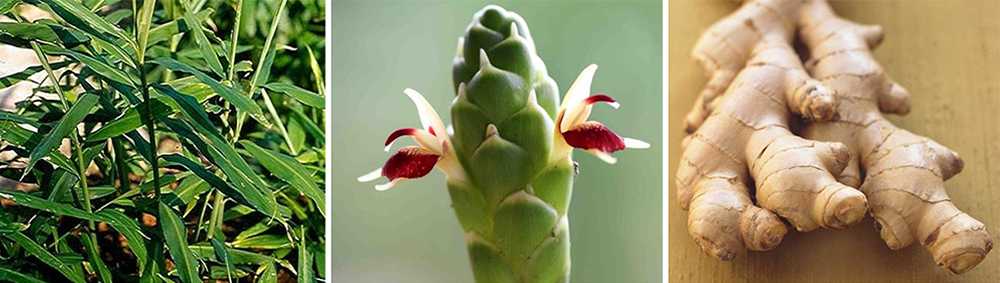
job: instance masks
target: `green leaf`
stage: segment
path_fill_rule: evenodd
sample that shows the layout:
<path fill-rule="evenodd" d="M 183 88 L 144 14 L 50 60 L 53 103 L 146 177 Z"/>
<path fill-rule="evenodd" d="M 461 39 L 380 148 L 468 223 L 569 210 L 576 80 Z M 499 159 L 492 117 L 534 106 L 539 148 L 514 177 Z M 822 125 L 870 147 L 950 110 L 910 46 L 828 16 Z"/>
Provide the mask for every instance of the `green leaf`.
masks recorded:
<path fill-rule="evenodd" d="M 241 265 L 254 264 L 252 265 L 262 264 L 266 262 L 272 262 L 277 259 L 272 257 L 258 253 L 237 249 L 230 248 L 226 247 L 225 250 L 231 263 L 235 265 Z M 214 249 L 214 247 L 204 244 L 189 245 L 189 249 L 199 258 L 220 263 L 224 263 L 225 259 L 220 259 Z"/>
<path fill-rule="evenodd" d="M 108 22 L 77 1 L 69 0 L 29 0 L 33 3 L 43 2 L 49 5 L 56 14 L 74 26 L 93 35 L 103 38 L 110 43 L 114 43 L 117 39 L 133 44 L 121 29 Z"/>
<path fill-rule="evenodd" d="M 84 64 L 89 68 L 93 69 L 95 73 L 114 82 L 134 87 L 138 85 L 135 78 L 120 68 L 115 67 L 111 64 L 105 61 L 103 57 L 97 58 L 75 51 L 51 46 L 43 46 L 42 49 L 43 50 L 50 55 L 64 55 L 69 56 Z"/>
<path fill-rule="evenodd" d="M 262 249 L 271 249 L 269 250 L 293 247 L 291 242 L 285 235 L 271 234 L 264 234 L 240 240 L 236 240 L 232 242 L 233 247 L 239 248 Z"/>
<path fill-rule="evenodd" d="M 312 266 L 312 262 L 313 258 L 306 244 L 305 234 L 305 229 L 304 227 L 300 229 L 298 248 L 297 246 L 298 258 L 298 274 L 297 278 L 299 283 L 311 283 L 316 281 Z"/>
<path fill-rule="evenodd" d="M 156 58 L 153 62 L 174 71 L 191 74 L 210 87 L 220 95 L 235 106 L 241 111 L 247 112 L 251 114 L 262 114 L 262 109 L 247 97 L 239 94 L 231 88 L 223 85 L 206 74 L 192 67 L 171 58 Z"/>
<path fill-rule="evenodd" d="M 107 49 L 134 68 L 135 67 L 128 52 L 123 49 L 121 41 L 134 49 L 136 43 L 126 36 L 124 31 L 104 19 L 77 1 L 71 0 L 28 0 L 25 2 L 36 4 L 43 2 L 49 6 L 54 13 L 74 27 L 83 31 L 97 38 L 101 47 Z"/>
<path fill-rule="evenodd" d="M 265 219 L 258 222 L 254 225 L 244 230 L 234 238 L 237 240 L 243 240 L 262 233 L 265 232 L 271 228 L 271 221 Z"/>
<path fill-rule="evenodd" d="M 14 7 L 22 1 L 19 0 L 0 0 L 0 14 L 4 14 L 11 10 Z"/>
<path fill-rule="evenodd" d="M 30 161 L 24 172 L 27 174 L 40 159 L 46 156 L 69 134 L 76 129 L 77 126 L 89 113 L 94 107 L 98 101 L 98 96 L 88 92 L 79 97 L 76 102 L 67 112 L 62 118 L 57 125 L 30 154 Z"/>
<path fill-rule="evenodd" d="M 3 89 L 12 86 L 17 83 L 21 82 L 28 79 L 32 75 L 45 69 L 41 66 L 33 66 L 25 69 L 17 73 L 7 75 L 0 79 L 0 89 Z M 69 65 L 71 62 L 67 61 L 58 62 L 50 63 L 50 66 L 54 69 L 59 69 Z"/>
<path fill-rule="evenodd" d="M 100 221 L 95 215 L 69 205 L 60 203 L 53 202 L 16 191 L 5 191 L 0 193 L 0 198 L 8 199 L 13 201 L 19 205 L 59 215 L 72 217 L 85 220 Z"/>
<path fill-rule="evenodd" d="M 320 109 L 325 109 L 325 101 L 323 97 L 315 93 L 291 84 L 283 82 L 279 82 L 277 83 L 270 83 L 265 85 L 264 87 L 270 90 L 286 94 L 308 106 Z"/>
<path fill-rule="evenodd" d="M 260 267 L 259 271 L 259 277 L 258 282 L 265 283 L 277 283 L 277 274 L 275 264 L 272 262 L 266 262 Z"/>
<path fill-rule="evenodd" d="M 21 41 L 17 42 L 8 42 L 9 44 L 29 47 L 27 41 L 41 41 L 65 45 L 70 47 L 78 45 L 89 41 L 90 39 L 88 35 L 75 31 L 66 29 L 57 25 L 51 25 L 40 23 L 28 23 L 6 22 L 0 24 L 0 34 L 5 34 L 17 39 L 11 41 Z"/>
<path fill-rule="evenodd" d="M 256 70 L 251 80 L 251 90 L 256 87 L 267 82 L 269 80 L 271 64 L 272 65 L 276 49 L 274 39 L 278 25 L 280 21 L 282 13 L 288 0 L 282 0 L 278 7 L 278 9 L 274 12 L 268 36 L 265 41 L 264 47 L 258 60 L 259 60 Z M 250 91 L 251 95 L 255 92 L 254 91 Z"/>
<path fill-rule="evenodd" d="M 271 202 L 267 201 L 267 197 L 261 194 L 252 193 L 257 190 L 248 189 L 246 190 L 236 190 L 228 183 L 209 171 L 199 164 L 194 162 L 183 156 L 175 154 L 167 154 L 159 157 L 165 161 L 179 165 L 189 170 L 215 188 L 220 190 L 224 194 L 239 203 L 252 207 L 261 212 L 268 215 L 277 209 L 269 205 Z"/>
<path fill-rule="evenodd" d="M 214 126 L 207 118 L 207 114 L 192 97 L 179 93 L 168 87 L 156 84 L 155 89 L 173 99 L 180 106 L 181 110 L 199 135 L 180 135 L 190 140 L 202 151 L 210 157 L 219 167 L 232 183 L 254 204 L 254 208 L 269 216 L 280 216 L 277 205 L 266 183 L 257 175 L 229 142 L 223 139 Z M 176 132 L 183 131 L 186 126 L 171 122 L 167 119 L 162 119 Z M 201 141 L 202 138 L 208 141 Z"/>
<path fill-rule="evenodd" d="M 23 117 L 15 113 L 8 112 L 0 110 L 0 120 L 10 121 L 16 123 L 27 124 L 37 128 L 41 125 L 37 121 L 27 118 Z"/>
<path fill-rule="evenodd" d="M 83 274 L 73 270 L 70 265 L 51 253 L 46 249 L 19 231 L 13 231 L 8 233 L 2 233 L 3 236 L 13 241 L 30 254 L 39 259 L 39 261 L 53 268 L 62 274 L 71 281 L 77 283 L 81 283 L 85 282 Z"/>
<path fill-rule="evenodd" d="M 306 48 L 309 55 L 309 63 L 311 71 L 312 72 L 314 81 L 316 81 L 317 92 L 318 92 L 320 96 L 325 96 L 325 90 L 324 81 L 323 77 L 322 70 L 314 53 L 310 46 L 306 45 Z"/>
<path fill-rule="evenodd" d="M 33 132 L 23 128 L 14 123 L 7 121 L 0 121 L 0 139 L 13 144 L 20 146 L 22 146 L 30 140 Z"/>
<path fill-rule="evenodd" d="M 174 262 L 178 275 L 182 282 L 189 283 L 201 282 L 198 271 L 198 267 L 192 252 L 188 249 L 187 236 L 187 230 L 182 221 L 172 209 L 163 203 L 159 203 L 158 215 L 164 239 Z"/>
<path fill-rule="evenodd" d="M 160 25 L 150 30 L 146 47 L 152 46 L 160 42 L 169 40 L 173 37 L 187 31 L 188 30 L 182 29 L 184 26 L 180 24 L 184 19 L 177 19 Z M 197 18 L 202 21 L 205 21 L 211 13 L 211 9 L 201 11 L 196 14 Z"/>
<path fill-rule="evenodd" d="M 145 106 L 141 104 L 134 107 L 130 107 L 120 116 L 85 137 L 88 142 L 100 141 L 110 138 L 119 136 L 137 129 L 143 126 L 143 122 L 141 119 L 140 111 L 145 111 Z M 153 97 L 150 107 L 154 118 L 164 117 L 174 112 L 172 108 L 159 99 Z"/>
<path fill-rule="evenodd" d="M 128 242 L 128 246 L 135 256 L 138 262 L 140 276 L 148 259 L 147 251 L 144 243 L 149 240 L 142 234 L 141 229 L 137 222 L 123 213 L 116 210 L 107 209 L 96 213 L 97 217 L 108 223 L 117 231 L 125 237 Z"/>
<path fill-rule="evenodd" d="M 227 279 L 232 280 L 233 277 L 232 274 L 235 268 L 231 261 L 226 248 L 222 241 L 217 238 L 212 238 L 210 242 L 211 242 L 214 251 L 217 258 L 221 259 L 224 263 L 226 270 Z"/>
<path fill-rule="evenodd" d="M 240 141 L 240 143 L 252 156 L 256 157 L 260 164 L 277 177 L 288 183 L 294 188 L 304 195 L 311 199 L 318 207 L 323 215 L 325 215 L 325 194 L 316 183 L 311 173 L 306 169 L 292 157 L 263 148 L 251 142 L 245 141 Z"/>
<path fill-rule="evenodd" d="M 156 8 L 156 0 L 142 0 L 142 8 L 139 8 L 139 17 L 137 21 L 138 35 L 139 36 L 138 45 L 136 49 L 140 62 L 144 62 L 144 58 L 146 53 L 146 44 L 149 40 L 149 28 L 153 23 L 153 13 Z"/>
<path fill-rule="evenodd" d="M 103 261 L 99 253 L 95 235 L 91 231 L 83 234 L 79 238 L 82 244 L 86 247 L 85 249 L 87 253 L 87 259 L 91 267 L 96 270 L 101 281 L 106 282 L 111 282 L 111 273 L 107 266 Z"/>
<path fill-rule="evenodd" d="M 208 39 L 202 27 L 201 22 L 193 12 L 188 1 L 180 1 L 185 5 L 185 10 L 183 17 L 185 23 L 191 31 L 196 43 L 198 46 L 203 58 L 214 73 L 219 76 L 223 76 L 223 68 L 217 54 L 213 48 L 211 43 Z"/>
<path fill-rule="evenodd" d="M 0 279 L 5 280 L 12 282 L 23 283 L 44 283 L 44 281 L 39 280 L 35 278 L 31 277 L 10 269 L 0 267 Z"/>

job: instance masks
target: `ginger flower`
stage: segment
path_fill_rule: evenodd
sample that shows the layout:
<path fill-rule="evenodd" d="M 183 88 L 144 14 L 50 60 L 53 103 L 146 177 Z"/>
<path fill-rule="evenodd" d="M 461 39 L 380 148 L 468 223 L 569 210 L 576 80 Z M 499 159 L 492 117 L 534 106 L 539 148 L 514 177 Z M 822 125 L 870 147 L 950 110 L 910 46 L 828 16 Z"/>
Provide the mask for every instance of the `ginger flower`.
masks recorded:
<path fill-rule="evenodd" d="M 597 65 L 591 64 L 584 69 L 567 91 L 558 111 L 556 122 L 556 149 L 554 158 L 566 154 L 573 148 L 579 148 L 610 164 L 614 164 L 617 160 L 609 154 L 628 148 L 644 149 L 650 147 L 648 143 L 635 139 L 622 137 L 601 123 L 594 121 L 588 121 L 594 104 L 599 103 L 606 103 L 616 110 L 620 106 L 613 98 L 603 93 L 599 93 L 589 96 L 592 81 L 597 69 Z"/>
<path fill-rule="evenodd" d="M 388 183 L 376 185 L 376 190 L 382 191 L 390 189 L 402 180 L 419 178 L 425 176 L 436 166 L 451 178 L 464 178 L 464 172 L 459 165 L 456 158 L 446 129 L 439 115 L 421 94 L 412 89 L 405 89 L 404 92 L 416 106 L 423 129 L 409 128 L 403 128 L 393 131 L 385 141 L 385 151 L 389 151 L 396 140 L 402 137 L 411 137 L 418 145 L 402 147 L 390 157 L 382 167 L 375 170 L 357 179 L 362 182 L 368 182 L 384 176 L 388 179 Z"/>

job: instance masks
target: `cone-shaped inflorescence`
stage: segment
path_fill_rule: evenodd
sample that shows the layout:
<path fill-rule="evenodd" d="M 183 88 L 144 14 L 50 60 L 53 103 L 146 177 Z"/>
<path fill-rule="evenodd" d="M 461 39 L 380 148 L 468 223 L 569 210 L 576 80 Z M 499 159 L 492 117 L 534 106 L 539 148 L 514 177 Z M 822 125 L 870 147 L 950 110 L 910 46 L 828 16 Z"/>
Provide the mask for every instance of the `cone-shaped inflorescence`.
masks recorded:
<path fill-rule="evenodd" d="M 571 154 L 573 148 L 583 149 L 610 163 L 616 162 L 610 153 L 629 147 L 642 148 L 649 146 L 641 141 L 621 137 L 600 123 L 588 120 L 593 104 L 601 102 L 618 108 L 616 100 L 604 94 L 590 95 L 590 85 L 597 67 L 591 64 L 581 73 L 560 105 L 557 86 L 537 53 L 526 23 L 520 16 L 496 6 L 488 6 L 477 13 L 460 41 L 453 65 L 454 86 L 457 94 L 451 109 L 453 133 L 449 133 L 436 113 L 418 93 L 408 89 L 404 92 L 416 103 L 424 129 L 404 128 L 392 133 L 386 143 L 387 149 L 397 137 L 411 136 L 419 145 L 401 148 L 382 168 L 358 179 L 366 182 L 384 175 L 390 183 L 376 186 L 380 190 L 391 188 L 400 180 L 423 177 L 435 166 L 447 175 L 447 184 L 455 212 L 464 231 L 476 282 L 568 282 L 570 272 L 568 210 L 576 167 Z"/>

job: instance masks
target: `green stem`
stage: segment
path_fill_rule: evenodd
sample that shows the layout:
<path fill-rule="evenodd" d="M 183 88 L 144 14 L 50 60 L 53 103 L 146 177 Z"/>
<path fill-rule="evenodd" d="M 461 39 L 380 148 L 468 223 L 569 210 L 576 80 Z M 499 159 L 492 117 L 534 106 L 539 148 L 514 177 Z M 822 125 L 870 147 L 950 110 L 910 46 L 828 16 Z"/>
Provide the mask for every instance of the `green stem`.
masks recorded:
<path fill-rule="evenodd" d="M 294 147 L 294 144 L 289 136 L 287 131 L 280 118 L 266 90 L 261 89 L 262 97 L 265 103 L 265 105 L 274 120 L 274 121 L 285 141 L 289 149 L 289 151 L 293 156 L 298 154 L 297 148 Z"/>
<path fill-rule="evenodd" d="M 224 198 L 222 193 L 216 190 L 213 206 L 212 216 L 210 217 L 209 224 L 208 236 L 207 236 L 209 240 L 214 239 L 216 235 L 216 229 L 221 232 L 221 226 L 222 218 L 224 210 Z"/>

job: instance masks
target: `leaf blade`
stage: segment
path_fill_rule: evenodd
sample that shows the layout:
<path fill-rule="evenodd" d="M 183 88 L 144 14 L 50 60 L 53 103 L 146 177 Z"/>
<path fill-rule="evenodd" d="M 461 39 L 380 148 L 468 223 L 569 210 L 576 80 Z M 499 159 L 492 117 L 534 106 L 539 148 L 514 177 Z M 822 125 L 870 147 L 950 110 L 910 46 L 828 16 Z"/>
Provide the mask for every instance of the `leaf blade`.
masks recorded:
<path fill-rule="evenodd" d="M 277 177 L 288 183 L 294 188 L 304 195 L 311 199 L 320 209 L 321 213 L 325 216 L 325 194 L 319 188 L 313 180 L 312 174 L 296 160 L 289 156 L 269 150 L 263 148 L 251 142 L 245 141 L 240 141 L 240 144 L 252 155 L 256 157 L 260 164 Z"/>
<path fill-rule="evenodd" d="M 59 272 L 71 281 L 77 283 L 81 283 L 85 282 L 83 274 L 76 272 L 66 263 L 51 253 L 33 240 L 32 240 L 24 234 L 18 231 L 13 231 L 9 233 L 3 233 L 3 236 L 13 241 L 22 247 L 29 253 L 37 258 L 42 262 L 51 267 Z"/>
<path fill-rule="evenodd" d="M 325 101 L 323 97 L 316 93 L 307 90 L 289 83 L 281 82 L 276 83 L 270 83 L 265 85 L 264 87 L 271 90 L 285 94 L 304 104 L 314 108 L 323 109 L 325 108 Z"/>
<path fill-rule="evenodd" d="M 201 282 L 198 272 L 198 268 L 193 255 L 188 248 L 186 228 L 181 220 L 167 204 L 159 203 L 158 213 L 163 236 L 172 259 L 173 259 L 177 273 L 182 282 L 189 283 Z"/>
<path fill-rule="evenodd" d="M 62 139 L 75 130 L 77 125 L 87 116 L 97 103 L 97 96 L 88 92 L 80 96 L 75 103 L 60 120 L 56 127 L 45 137 L 39 145 L 34 148 L 30 154 L 30 161 L 24 172 L 27 174 L 39 160 L 49 154 L 52 150 Z"/>
<path fill-rule="evenodd" d="M 206 74 L 196 69 L 171 58 L 158 58 L 151 61 L 172 70 L 191 74 L 210 87 L 220 95 L 235 106 L 240 110 L 252 114 L 261 114 L 263 113 L 260 107 L 247 97 L 239 94 L 229 87 L 223 85 Z"/>

